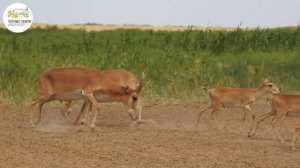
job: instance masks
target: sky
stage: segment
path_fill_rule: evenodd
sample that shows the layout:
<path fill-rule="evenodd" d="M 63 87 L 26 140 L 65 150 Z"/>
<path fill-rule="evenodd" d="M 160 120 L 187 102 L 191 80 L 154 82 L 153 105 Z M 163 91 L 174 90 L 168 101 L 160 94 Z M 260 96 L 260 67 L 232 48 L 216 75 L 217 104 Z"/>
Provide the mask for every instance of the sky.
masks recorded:
<path fill-rule="evenodd" d="M 62 24 L 72 24 L 95 23 L 99 24 L 134 25 L 173 26 L 187 26 L 218 27 L 271 27 L 296 26 L 300 24 L 300 0 L 0 0 L 0 12 L 2 16 L 6 7 L 12 3 L 18 2 L 27 4 L 33 13 L 33 23 Z M 3 23 L 1 18 L 0 22 Z"/>

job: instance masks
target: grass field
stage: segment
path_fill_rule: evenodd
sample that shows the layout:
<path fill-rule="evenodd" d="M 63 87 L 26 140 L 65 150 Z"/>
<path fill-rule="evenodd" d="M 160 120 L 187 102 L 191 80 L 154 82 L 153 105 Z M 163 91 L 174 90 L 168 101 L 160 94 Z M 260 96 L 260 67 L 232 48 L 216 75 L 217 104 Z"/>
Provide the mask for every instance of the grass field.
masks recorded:
<path fill-rule="evenodd" d="M 103 70 L 107 69 L 124 68 L 139 76 L 144 69 L 148 69 L 146 86 L 142 94 L 147 104 L 195 104 L 206 100 L 205 92 L 200 87 L 228 86 L 233 87 L 258 87 L 261 79 L 267 78 L 277 84 L 282 92 L 293 92 L 300 91 L 300 28 L 260 29 L 237 29 L 229 31 L 205 29 L 203 30 L 190 28 L 179 31 L 171 31 L 165 30 L 157 31 L 145 29 L 118 29 L 98 31 L 78 29 L 59 28 L 55 26 L 47 26 L 42 28 L 38 27 L 21 34 L 14 34 L 0 27 L 0 86 L 4 93 L 5 102 L 17 104 L 28 102 L 37 95 L 37 78 L 45 68 L 61 66 L 66 67 L 71 66 L 94 67 Z"/>

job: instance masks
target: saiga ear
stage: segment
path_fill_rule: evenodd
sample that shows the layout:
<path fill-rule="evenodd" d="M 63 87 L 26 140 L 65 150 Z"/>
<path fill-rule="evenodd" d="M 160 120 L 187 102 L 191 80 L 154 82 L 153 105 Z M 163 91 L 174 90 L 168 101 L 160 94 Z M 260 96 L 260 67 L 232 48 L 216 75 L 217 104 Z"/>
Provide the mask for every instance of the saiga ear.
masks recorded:
<path fill-rule="evenodd" d="M 121 86 L 125 94 L 129 95 L 130 94 L 134 93 L 136 91 L 130 88 L 128 87 L 130 86 Z"/>
<path fill-rule="evenodd" d="M 265 84 L 269 83 L 268 79 L 265 79 L 261 82 Z"/>

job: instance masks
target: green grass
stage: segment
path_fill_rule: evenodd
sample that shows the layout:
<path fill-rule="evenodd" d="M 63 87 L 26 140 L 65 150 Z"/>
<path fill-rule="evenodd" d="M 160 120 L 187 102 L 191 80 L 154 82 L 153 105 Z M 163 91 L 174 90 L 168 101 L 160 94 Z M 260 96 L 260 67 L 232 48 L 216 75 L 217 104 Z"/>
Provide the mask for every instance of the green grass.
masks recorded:
<path fill-rule="evenodd" d="M 122 30 L 91 32 L 64 29 L 60 30 L 55 27 L 50 27 L 46 29 L 33 29 L 21 34 L 15 34 L 0 28 L 0 87 L 4 90 L 6 102 L 18 104 L 28 102 L 38 94 L 37 79 L 40 73 L 45 69 L 50 67 L 71 66 L 94 67 L 103 70 L 107 69 L 124 68 L 139 76 L 144 69 L 148 68 L 147 82 L 142 94 L 147 104 L 178 103 L 202 103 L 206 98 L 205 92 L 200 87 L 206 87 L 210 88 L 218 86 L 241 87 L 258 87 L 261 79 L 267 78 L 277 84 L 283 92 L 291 92 L 300 91 L 300 29 L 266 29 L 244 30 L 238 28 L 233 32 L 213 31 L 196 31 L 189 29 L 183 32 L 160 32 L 136 30 Z"/>

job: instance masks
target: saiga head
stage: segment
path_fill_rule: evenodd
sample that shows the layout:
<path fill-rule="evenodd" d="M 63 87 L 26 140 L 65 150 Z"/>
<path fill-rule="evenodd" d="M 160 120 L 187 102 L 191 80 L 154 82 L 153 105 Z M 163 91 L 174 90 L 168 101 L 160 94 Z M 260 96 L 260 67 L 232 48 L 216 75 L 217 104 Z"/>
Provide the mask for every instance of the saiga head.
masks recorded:
<path fill-rule="evenodd" d="M 275 84 L 270 82 L 266 79 L 265 78 L 262 82 L 261 88 L 262 88 L 268 92 L 270 93 L 277 94 L 280 92 L 278 88 Z"/>

